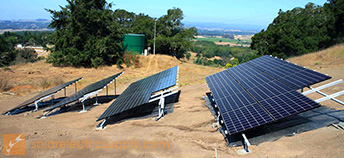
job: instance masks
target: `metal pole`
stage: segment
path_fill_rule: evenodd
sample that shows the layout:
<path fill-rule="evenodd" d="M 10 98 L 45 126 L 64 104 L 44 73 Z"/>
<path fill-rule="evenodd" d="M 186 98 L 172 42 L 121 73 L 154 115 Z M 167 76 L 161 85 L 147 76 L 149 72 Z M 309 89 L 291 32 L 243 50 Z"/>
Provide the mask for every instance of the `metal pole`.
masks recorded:
<path fill-rule="evenodd" d="M 217 156 L 217 146 L 215 144 L 215 158 L 219 158 Z"/>
<path fill-rule="evenodd" d="M 66 88 L 64 88 L 64 95 L 66 98 Z"/>
<path fill-rule="evenodd" d="M 153 51 L 154 56 L 156 52 L 156 20 L 158 19 L 153 19 L 155 20 L 154 29 L 154 40 Z"/>
<path fill-rule="evenodd" d="M 108 95 L 108 86 L 106 86 L 106 95 Z"/>

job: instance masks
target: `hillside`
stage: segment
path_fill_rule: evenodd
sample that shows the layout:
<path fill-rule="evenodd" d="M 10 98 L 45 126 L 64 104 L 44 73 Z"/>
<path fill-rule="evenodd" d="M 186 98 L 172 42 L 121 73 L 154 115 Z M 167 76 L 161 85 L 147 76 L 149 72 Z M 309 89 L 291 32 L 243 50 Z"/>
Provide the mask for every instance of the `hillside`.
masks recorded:
<path fill-rule="evenodd" d="M 151 55 L 149 56 L 140 56 L 140 68 L 135 68 L 132 66 L 128 68 L 123 64 L 124 69 L 118 69 L 116 65 L 110 66 L 106 66 L 95 69 L 89 68 L 55 67 L 43 61 L 39 61 L 35 63 L 31 63 L 12 66 L 9 67 L 10 70 L 2 69 L 0 71 L 0 79 L 9 81 L 10 86 L 15 87 L 31 87 L 31 89 L 19 90 L 18 95 L 44 90 L 42 89 L 45 88 L 51 87 L 62 82 L 65 82 L 79 77 L 83 77 L 85 78 L 78 83 L 78 87 L 81 88 L 86 86 L 91 83 L 121 71 L 124 71 L 125 75 L 124 75 L 118 79 L 118 88 L 123 89 L 127 87 L 130 83 L 174 66 L 180 66 L 180 72 L 179 76 L 184 76 L 178 80 L 181 86 L 190 85 L 201 84 L 205 83 L 205 76 L 219 71 L 222 69 L 196 65 L 195 65 L 190 62 L 183 62 L 166 55 Z M 52 85 L 47 86 L 47 82 Z M 110 87 L 111 90 L 114 87 Z M 17 91 L 11 91 L 16 93 Z M 18 90 L 18 88 L 14 89 Z"/>
<path fill-rule="evenodd" d="M 3 112 L 35 95 L 42 90 L 41 82 L 45 80 L 55 82 L 59 80 L 67 81 L 81 76 L 85 77 L 78 84 L 79 89 L 91 83 L 121 71 L 125 72 L 118 80 L 118 92 L 122 91 L 132 82 L 176 65 L 180 66 L 179 81 L 181 92 L 180 101 L 174 105 L 174 112 L 167 115 L 156 123 L 150 118 L 131 120 L 107 126 L 106 130 L 98 131 L 94 130 L 98 122 L 94 122 L 110 104 L 103 104 L 95 107 L 86 113 L 70 112 L 57 115 L 44 119 L 35 119 L 42 114 L 42 110 L 28 115 L 23 114 L 12 116 L 0 116 L 0 134 L 11 133 L 26 133 L 26 157 L 73 157 L 77 155 L 81 157 L 195 157 L 214 157 L 214 148 L 216 144 L 219 157 L 238 157 L 237 150 L 242 147 L 227 147 L 222 135 L 210 126 L 214 119 L 202 98 L 209 90 L 205 82 L 205 76 L 218 72 L 224 69 L 201 66 L 193 64 L 189 61 L 180 61 L 172 57 L 161 55 L 152 55 L 147 57 L 140 56 L 141 68 L 128 67 L 120 70 L 115 66 L 101 67 L 97 69 L 73 68 L 62 68 L 54 67 L 41 61 L 36 63 L 13 66 L 8 70 L 0 70 L 0 76 L 7 79 L 15 86 L 26 86 L 27 90 L 18 91 L 22 87 L 17 87 L 16 95 L 10 95 L 0 94 L 0 111 Z M 256 146 L 251 146 L 252 153 L 240 157 L 342 157 L 344 142 L 343 132 L 330 126 L 288 137 L 284 137 L 273 142 L 266 142 Z M 129 149 L 125 150 L 105 149 L 32 149 L 32 142 L 45 140 L 52 141 L 71 140 L 80 141 L 93 139 L 103 141 L 128 141 L 132 140 L 142 143 L 146 141 L 169 141 L 169 149 Z M 330 75 L 334 78 L 329 81 L 334 81 L 344 77 L 343 53 L 344 45 L 339 45 L 329 49 L 299 57 L 292 58 L 287 60 Z M 321 104 L 344 111 L 344 107 L 332 101 L 326 101 Z M 329 93 L 344 89 L 343 84 L 324 90 L 324 92 Z M 321 96 L 315 94 L 308 96 L 315 100 Z M 74 88 L 68 88 L 69 96 Z M 110 85 L 110 95 L 113 87 Z M 337 97 L 343 101 L 344 97 Z M 315 61 L 320 63 L 315 65 Z"/>
<path fill-rule="evenodd" d="M 318 52 L 307 54 L 297 57 L 289 58 L 290 61 L 297 64 L 312 68 L 320 69 L 323 68 L 335 68 L 340 66 L 344 66 L 344 44 L 340 44 L 324 50 Z"/>

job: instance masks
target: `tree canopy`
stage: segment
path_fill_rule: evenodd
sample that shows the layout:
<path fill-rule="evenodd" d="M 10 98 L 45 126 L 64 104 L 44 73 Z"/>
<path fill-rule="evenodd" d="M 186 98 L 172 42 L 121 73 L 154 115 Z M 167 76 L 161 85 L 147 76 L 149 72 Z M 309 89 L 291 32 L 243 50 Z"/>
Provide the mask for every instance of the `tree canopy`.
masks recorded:
<path fill-rule="evenodd" d="M 92 0 L 88 1 L 80 0 L 67 0 L 68 4 L 59 11 L 47 9 L 52 15 L 52 21 L 49 26 L 56 30 L 52 36 L 52 41 L 55 46 L 47 61 L 53 63 L 54 66 L 73 66 L 94 67 L 98 67 L 99 65 L 115 63 L 116 60 L 122 57 L 122 31 L 119 24 L 114 18 L 111 8 L 112 5 L 107 3 L 105 0 Z"/>
<path fill-rule="evenodd" d="M 156 53 L 161 54 L 165 54 L 177 57 L 178 58 L 183 58 L 188 50 L 192 49 L 192 45 L 191 41 L 197 33 L 197 29 L 195 27 L 187 28 L 183 27 L 182 21 L 184 16 L 183 11 L 179 8 L 173 8 L 168 10 L 166 15 L 164 15 L 158 18 L 153 18 L 147 15 L 141 13 L 137 15 L 131 12 L 126 11 L 121 9 L 115 10 L 114 14 L 116 18 L 121 25 L 125 32 L 125 33 L 129 33 L 144 34 L 146 39 L 146 45 L 152 48 L 154 40 L 154 26 L 156 20 Z"/>
<path fill-rule="evenodd" d="M 324 7 L 309 3 L 303 8 L 295 8 L 285 12 L 280 10 L 277 17 L 273 21 L 266 30 L 262 30 L 260 33 L 256 34 L 252 37 L 251 49 L 256 50 L 262 55 L 268 54 L 284 58 L 291 56 L 295 56 L 315 51 L 326 48 L 336 43 L 342 42 L 343 38 L 343 23 L 339 21 L 343 19 L 343 0 L 329 0 L 329 3 L 325 3 Z M 340 7 L 342 12 L 336 12 Z"/>
<path fill-rule="evenodd" d="M 181 59 L 192 46 L 191 40 L 197 32 L 197 28 L 184 28 L 182 23 L 183 13 L 181 9 L 177 8 L 169 9 L 165 15 L 157 19 L 144 14 L 137 14 L 121 9 L 113 11 L 111 9 L 112 4 L 108 4 L 105 0 L 92 0 L 88 1 L 82 0 L 67 0 L 68 4 L 59 11 L 47 9 L 52 15 L 52 22 L 49 26 L 56 30 L 51 38 L 55 47 L 51 49 L 51 54 L 47 60 L 55 66 L 70 66 L 97 67 L 106 64 L 114 64 L 119 59 L 123 58 L 124 50 L 122 44 L 122 39 L 123 35 L 129 33 L 144 34 L 146 39 L 145 42 L 146 46 L 153 47 L 154 37 L 154 26 L 156 21 L 157 34 L 156 41 L 156 52 L 162 54 L 166 54 L 174 56 Z"/>

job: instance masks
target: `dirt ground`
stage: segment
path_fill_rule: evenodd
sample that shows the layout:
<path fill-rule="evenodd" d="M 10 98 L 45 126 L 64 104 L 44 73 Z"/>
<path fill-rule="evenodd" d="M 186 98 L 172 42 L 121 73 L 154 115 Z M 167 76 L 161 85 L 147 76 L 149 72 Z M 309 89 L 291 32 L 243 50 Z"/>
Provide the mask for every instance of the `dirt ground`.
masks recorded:
<path fill-rule="evenodd" d="M 141 58 L 142 68 L 124 68 L 124 74 L 119 78 L 117 90 L 121 92 L 132 82 L 147 76 L 176 65 L 180 66 L 179 83 L 181 94 L 179 102 L 175 104 L 174 112 L 167 115 L 158 122 L 154 122 L 154 118 L 131 120 L 116 124 L 108 125 L 105 130 L 96 130 L 97 124 L 96 120 L 111 103 L 99 105 L 85 113 L 69 112 L 42 119 L 36 119 L 42 115 L 42 110 L 29 115 L 25 114 L 10 116 L 0 115 L 0 134 L 14 134 L 25 133 L 26 157 L 115 157 L 198 157 L 214 157 L 214 146 L 217 145 L 218 157 L 328 157 L 344 157 L 344 131 L 338 130 L 331 126 L 314 130 L 289 137 L 285 137 L 273 142 L 266 142 L 259 145 L 250 147 L 251 153 L 244 155 L 238 155 L 237 151 L 242 147 L 227 147 L 223 136 L 210 126 L 214 119 L 202 98 L 209 90 L 205 82 L 204 76 L 223 70 L 219 68 L 212 68 L 179 61 L 171 57 L 163 56 L 150 56 Z M 42 90 L 38 80 L 50 80 L 59 77 L 66 81 L 82 76 L 85 78 L 78 83 L 79 89 L 91 83 L 121 71 L 114 66 L 95 69 L 56 68 L 42 62 L 11 67 L 13 72 L 5 71 L 0 71 L 2 77 L 7 76 L 16 86 L 31 85 L 33 89 L 13 95 L 0 94 L 0 109 L 1 113 L 36 95 Z M 75 141 L 93 140 L 98 141 L 134 141 L 141 144 L 147 141 L 154 142 L 168 141 L 169 148 L 151 148 L 147 149 L 141 148 L 136 149 L 131 148 L 125 149 L 95 149 L 91 148 L 75 149 L 46 148 L 40 149 L 34 149 L 33 143 L 43 141 L 68 141 Z M 307 67 L 332 76 L 331 80 L 315 85 L 314 87 L 339 79 L 344 78 L 344 65 L 320 66 L 318 65 L 308 65 Z M 330 101 L 326 101 L 320 104 L 344 111 L 344 106 Z M 333 93 L 344 89 L 344 83 L 323 91 L 326 93 Z M 321 98 L 319 94 L 308 95 L 313 99 Z M 75 87 L 70 87 L 67 94 L 71 95 Z M 289 59 L 293 62 L 302 61 L 302 59 Z M 4 146 L 1 135 L 0 148 Z M 114 92 L 110 84 L 110 94 Z M 344 101 L 344 97 L 337 98 Z M 0 157 L 9 157 L 1 155 Z"/>

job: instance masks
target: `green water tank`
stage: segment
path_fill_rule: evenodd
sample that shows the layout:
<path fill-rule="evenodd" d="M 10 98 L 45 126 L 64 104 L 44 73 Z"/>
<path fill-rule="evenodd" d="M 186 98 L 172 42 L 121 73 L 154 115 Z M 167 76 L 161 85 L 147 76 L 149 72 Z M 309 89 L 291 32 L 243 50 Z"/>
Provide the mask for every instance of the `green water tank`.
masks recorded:
<path fill-rule="evenodd" d="M 124 37 L 123 44 L 126 51 L 132 51 L 137 53 L 142 54 L 144 50 L 145 36 L 146 35 L 140 34 L 125 34 Z"/>

